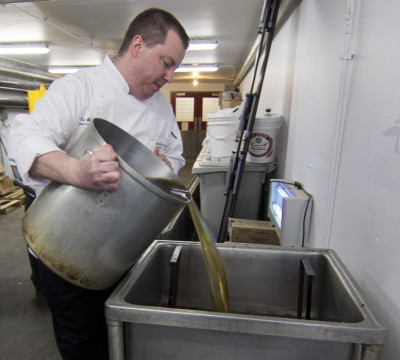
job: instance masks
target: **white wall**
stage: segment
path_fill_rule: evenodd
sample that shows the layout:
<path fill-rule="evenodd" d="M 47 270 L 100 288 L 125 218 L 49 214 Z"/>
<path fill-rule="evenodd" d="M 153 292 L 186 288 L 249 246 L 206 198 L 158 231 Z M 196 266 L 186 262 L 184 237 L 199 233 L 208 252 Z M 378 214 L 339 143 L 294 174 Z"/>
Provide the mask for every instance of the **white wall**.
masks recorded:
<path fill-rule="evenodd" d="M 400 117 L 400 22 L 398 18 L 400 2 L 393 0 L 374 1 L 370 0 L 304 0 L 274 40 L 259 106 L 260 112 L 269 107 L 285 116 L 285 120 L 278 158 L 279 176 L 300 181 L 314 197 L 313 222 L 310 246 L 334 249 L 350 272 L 375 311 L 389 328 L 381 360 L 397 360 L 400 355 L 400 289 L 398 282 L 400 275 L 400 154 L 400 149 L 395 149 L 397 137 L 384 134 L 400 133 L 400 127 L 394 128 L 395 123 Z M 241 85 L 242 93 L 249 90 L 251 72 Z M 346 54 L 355 54 L 351 60 L 339 59 Z"/>

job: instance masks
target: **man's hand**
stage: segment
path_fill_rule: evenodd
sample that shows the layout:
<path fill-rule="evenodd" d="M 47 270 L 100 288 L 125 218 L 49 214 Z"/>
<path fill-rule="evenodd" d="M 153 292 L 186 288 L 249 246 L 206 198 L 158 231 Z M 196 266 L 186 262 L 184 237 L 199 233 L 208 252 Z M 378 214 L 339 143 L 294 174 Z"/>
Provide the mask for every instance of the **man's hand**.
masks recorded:
<path fill-rule="evenodd" d="M 73 163 L 72 169 L 77 186 L 84 188 L 91 189 L 112 190 L 118 188 L 120 181 L 120 173 L 118 161 L 118 156 L 113 149 L 111 145 L 105 145 L 95 148 L 84 156 L 80 161 Z"/>
<path fill-rule="evenodd" d="M 94 148 L 90 153 L 84 155 L 81 159 L 76 159 L 61 151 L 54 151 L 40 156 L 36 158 L 29 172 L 31 177 L 40 178 L 44 178 L 86 189 L 95 190 L 112 190 L 118 188 L 120 181 L 120 173 L 118 161 L 118 157 L 111 145 L 105 145 Z"/>
<path fill-rule="evenodd" d="M 163 161 L 171 170 L 173 170 L 172 167 L 171 163 L 164 154 L 161 154 L 160 151 L 159 147 L 156 147 L 153 151 L 154 154 L 159 157 L 159 159 Z"/>

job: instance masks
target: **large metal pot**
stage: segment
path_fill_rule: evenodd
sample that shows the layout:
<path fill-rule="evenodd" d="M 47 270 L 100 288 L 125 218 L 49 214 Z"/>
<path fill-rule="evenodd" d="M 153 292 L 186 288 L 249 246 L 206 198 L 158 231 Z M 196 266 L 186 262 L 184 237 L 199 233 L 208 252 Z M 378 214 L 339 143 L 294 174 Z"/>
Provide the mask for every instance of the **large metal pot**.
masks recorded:
<path fill-rule="evenodd" d="M 23 219 L 23 230 L 26 241 L 38 257 L 48 266 L 65 279 L 81 287 L 97 290 L 108 288 L 121 278 L 134 262 L 171 220 L 190 200 L 190 194 L 175 174 L 149 150 L 126 132 L 114 125 L 102 119 L 95 119 L 85 133 L 73 148 L 71 155 L 81 158 L 87 150 L 103 144 L 111 144 L 118 155 L 121 172 L 121 185 L 116 191 L 90 191 L 54 182 L 47 186 L 26 213 Z"/>

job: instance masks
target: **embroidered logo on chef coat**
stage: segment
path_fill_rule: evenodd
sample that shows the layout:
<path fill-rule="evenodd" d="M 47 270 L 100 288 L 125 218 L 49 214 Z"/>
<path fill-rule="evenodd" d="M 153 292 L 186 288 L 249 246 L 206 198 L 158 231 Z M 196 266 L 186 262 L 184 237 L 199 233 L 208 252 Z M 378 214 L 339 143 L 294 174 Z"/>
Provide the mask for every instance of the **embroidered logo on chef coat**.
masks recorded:
<path fill-rule="evenodd" d="M 90 125 L 90 124 L 92 121 L 93 120 L 89 117 L 85 118 L 83 116 L 80 120 L 80 125 L 84 125 L 85 126 Z"/>
<path fill-rule="evenodd" d="M 160 153 L 167 153 L 169 148 L 169 146 L 171 143 L 171 138 L 169 137 L 162 136 L 155 140 L 155 146 L 159 148 L 160 149 Z"/>
<path fill-rule="evenodd" d="M 168 144 L 165 143 L 161 141 L 157 141 L 155 146 L 159 148 L 161 153 L 165 153 L 166 152 L 168 148 Z"/>

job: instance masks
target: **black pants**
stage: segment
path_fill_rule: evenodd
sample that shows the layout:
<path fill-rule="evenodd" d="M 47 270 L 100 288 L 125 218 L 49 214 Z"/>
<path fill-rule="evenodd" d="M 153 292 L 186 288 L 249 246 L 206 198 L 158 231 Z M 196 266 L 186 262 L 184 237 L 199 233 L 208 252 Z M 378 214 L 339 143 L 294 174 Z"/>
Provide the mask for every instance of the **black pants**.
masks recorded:
<path fill-rule="evenodd" d="M 31 279 L 37 292 L 43 294 L 46 298 L 50 309 L 52 313 L 54 332 L 59 350 L 64 360 L 108 360 L 108 346 L 107 329 L 104 314 L 104 304 L 106 300 L 111 294 L 115 287 L 106 290 L 98 291 L 84 289 L 74 285 L 66 281 L 51 270 L 28 251 L 32 274 Z M 32 189 L 32 196 L 29 192 L 26 197 L 25 210 L 27 210 L 33 202 L 36 197 Z"/>
<path fill-rule="evenodd" d="M 67 282 L 51 270 L 39 260 L 33 257 L 32 261 L 36 261 L 36 269 L 40 278 L 40 290 L 47 300 L 52 313 L 54 330 L 55 335 L 60 352 L 64 360 L 108 360 L 108 350 L 107 329 L 104 314 L 104 304 L 106 300 L 110 295 L 114 288 L 99 291 L 84 289 Z"/>

